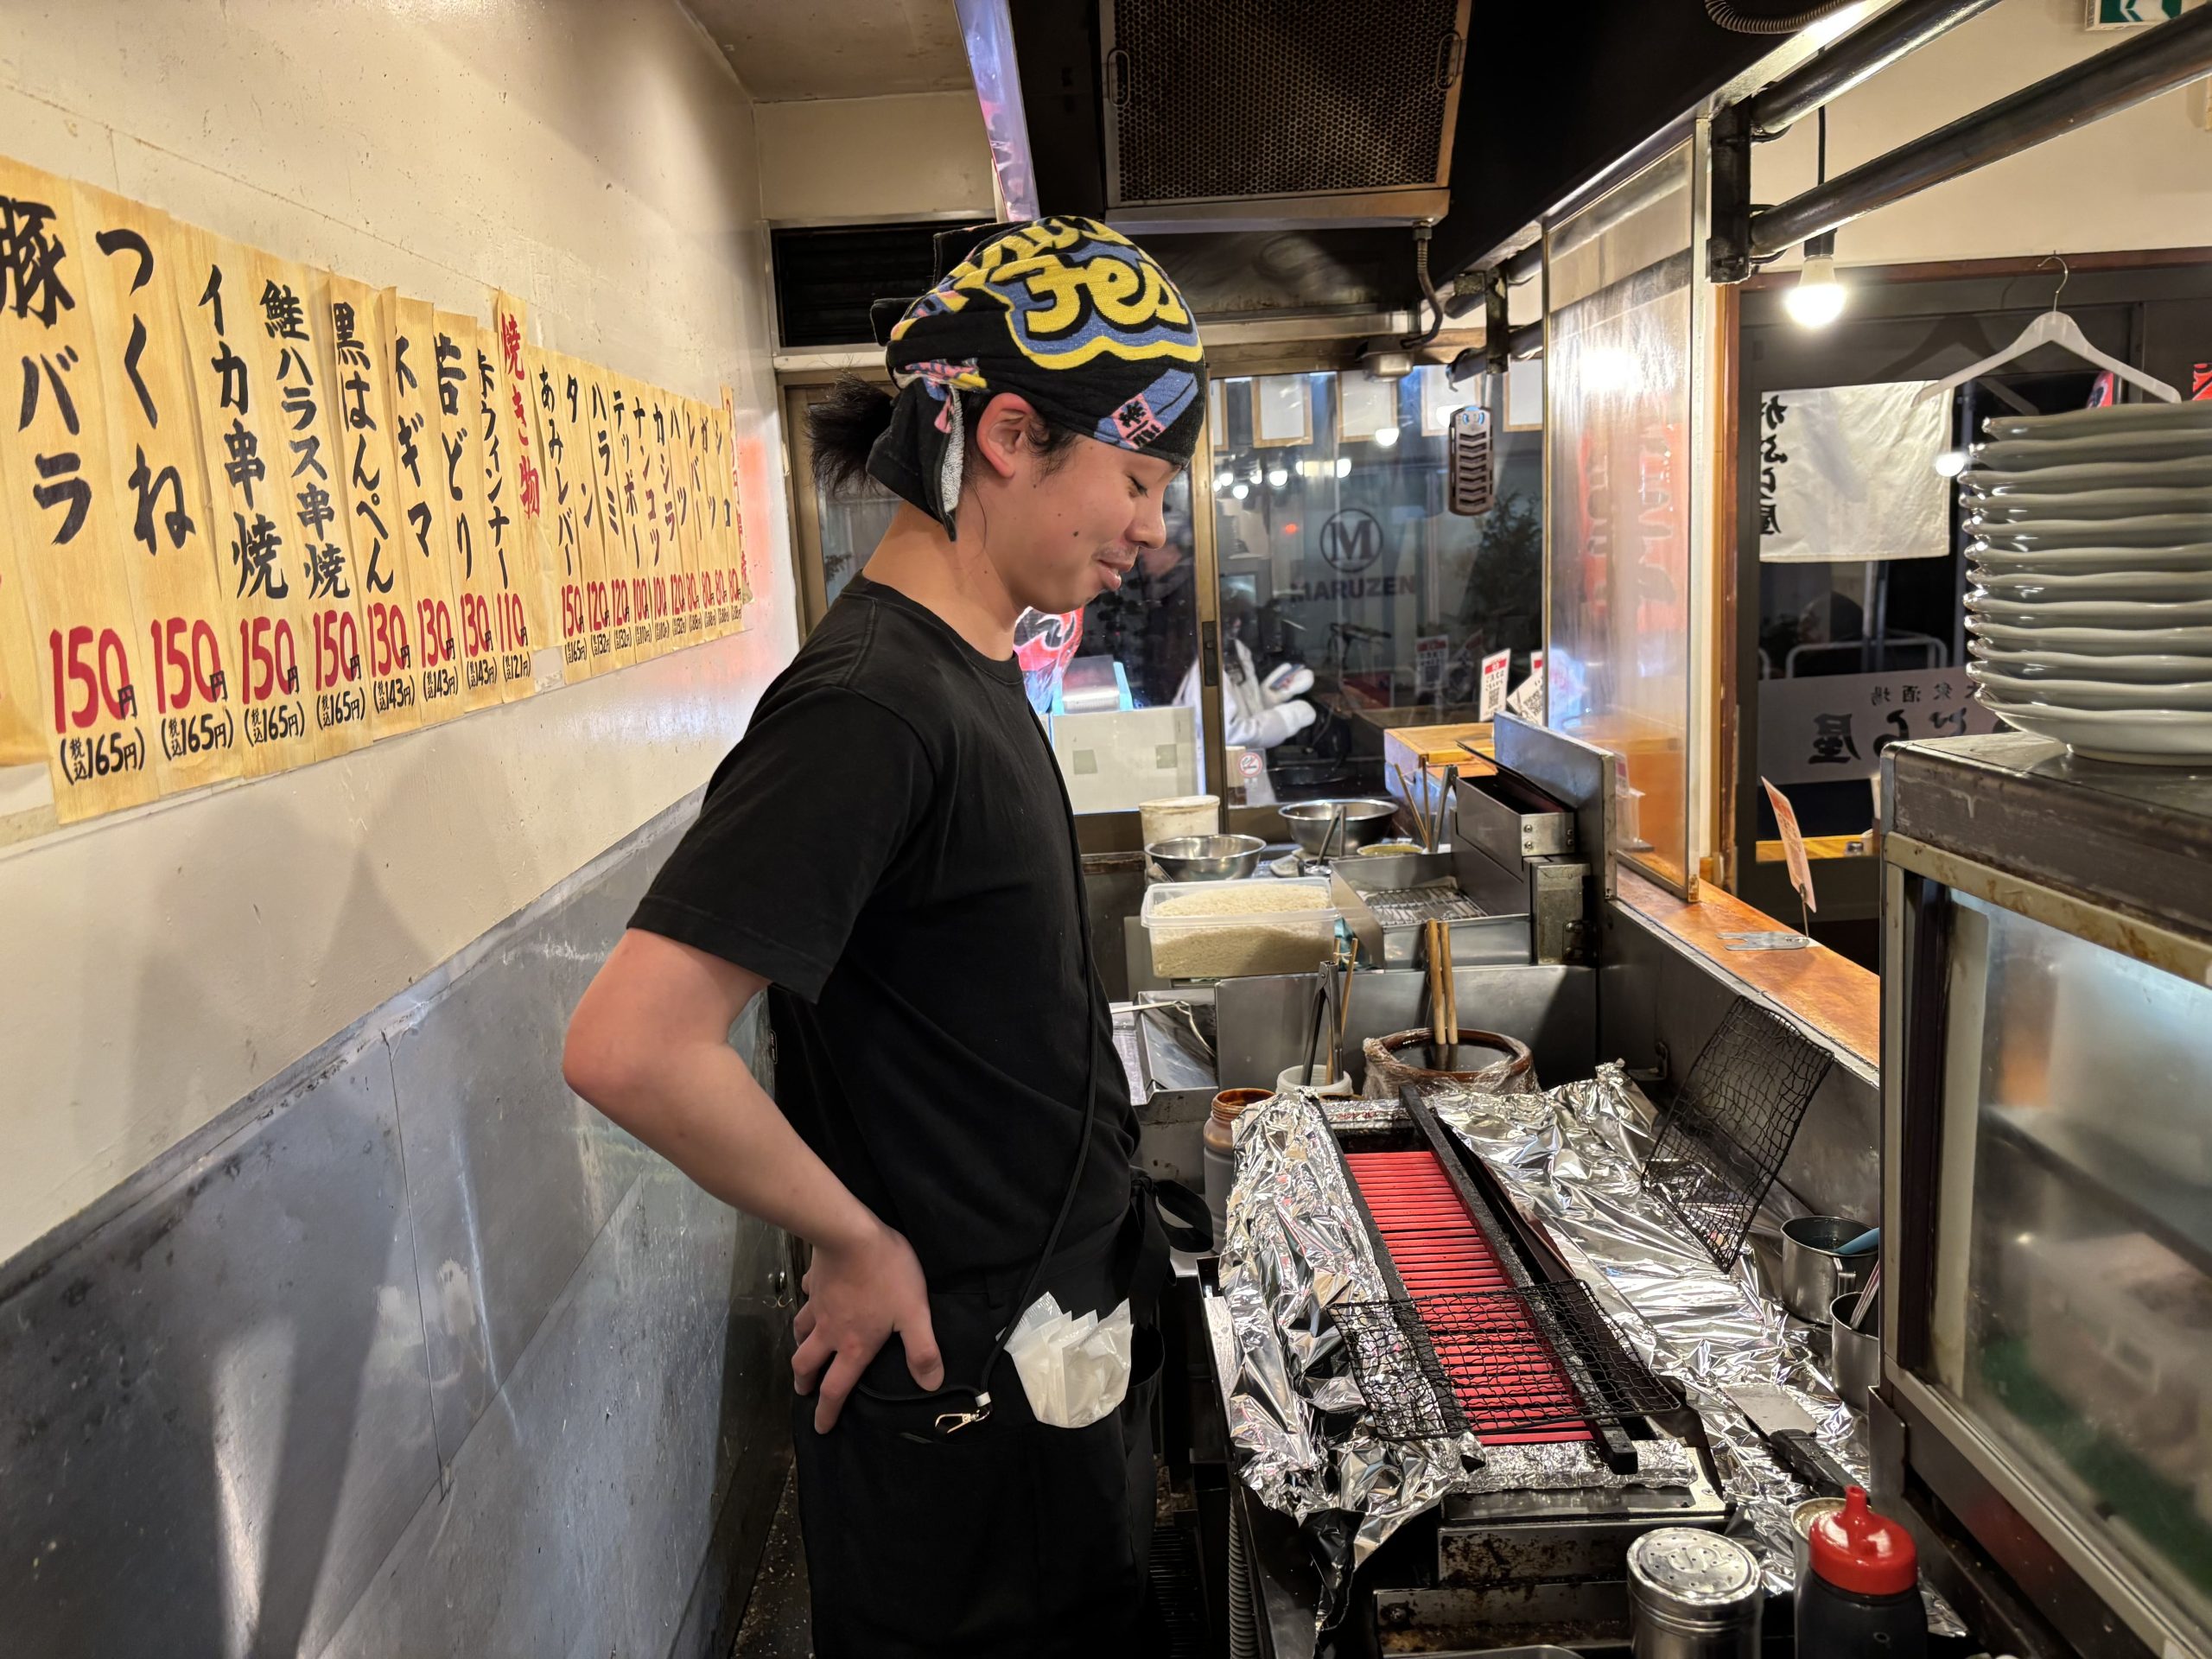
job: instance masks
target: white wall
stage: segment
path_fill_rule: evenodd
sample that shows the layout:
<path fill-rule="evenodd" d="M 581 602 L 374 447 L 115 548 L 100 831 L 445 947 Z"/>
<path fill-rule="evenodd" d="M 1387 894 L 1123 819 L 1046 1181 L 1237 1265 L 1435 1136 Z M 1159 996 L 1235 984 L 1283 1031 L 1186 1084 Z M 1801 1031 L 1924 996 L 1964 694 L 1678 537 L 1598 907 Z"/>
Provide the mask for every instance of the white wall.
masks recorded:
<path fill-rule="evenodd" d="M 992 217 L 993 189 L 989 152 L 979 102 L 972 89 L 951 92 L 760 104 L 754 113 L 760 149 L 762 213 L 772 222 L 825 223 L 842 219 L 899 219 L 957 212 Z"/>
<path fill-rule="evenodd" d="M 2212 245 L 2212 134 L 2202 124 L 2207 90 L 2202 82 L 2142 104 L 1868 216 L 1838 232 L 1837 260 L 1843 266 L 2098 251 Z M 2006 0 L 1837 100 L 1829 109 L 1829 177 L 2132 36 L 2131 31 L 2086 31 L 2083 0 Z M 1778 203 L 1815 181 L 1816 122 L 1807 118 L 1782 139 L 1755 147 L 1753 199 Z"/>
<path fill-rule="evenodd" d="M 0 0 L 0 148 L 30 164 L 94 181 L 232 237 L 484 316 L 493 283 L 524 298 L 544 343 L 710 400 L 725 382 L 736 392 L 748 549 L 764 603 L 750 632 L 270 779 L 186 798 L 0 847 L 0 1250 L 3 1259 L 703 781 L 796 639 L 752 107 L 725 61 L 671 0 Z"/>

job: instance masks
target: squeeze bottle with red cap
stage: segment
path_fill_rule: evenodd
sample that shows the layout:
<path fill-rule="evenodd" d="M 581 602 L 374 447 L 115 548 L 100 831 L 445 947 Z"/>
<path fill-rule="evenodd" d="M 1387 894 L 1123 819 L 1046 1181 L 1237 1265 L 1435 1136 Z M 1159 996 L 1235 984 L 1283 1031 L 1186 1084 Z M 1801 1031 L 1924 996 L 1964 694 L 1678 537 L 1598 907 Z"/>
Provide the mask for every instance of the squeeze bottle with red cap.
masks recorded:
<path fill-rule="evenodd" d="M 1843 1510 L 1815 1519 L 1808 1532 L 1810 1571 L 1796 1592 L 1796 1637 L 1799 1659 L 1923 1659 L 1927 1647 L 1926 1616 L 1918 1583 L 1916 1546 L 1904 1527 L 1869 1510 L 1864 1488 L 1849 1487 Z"/>

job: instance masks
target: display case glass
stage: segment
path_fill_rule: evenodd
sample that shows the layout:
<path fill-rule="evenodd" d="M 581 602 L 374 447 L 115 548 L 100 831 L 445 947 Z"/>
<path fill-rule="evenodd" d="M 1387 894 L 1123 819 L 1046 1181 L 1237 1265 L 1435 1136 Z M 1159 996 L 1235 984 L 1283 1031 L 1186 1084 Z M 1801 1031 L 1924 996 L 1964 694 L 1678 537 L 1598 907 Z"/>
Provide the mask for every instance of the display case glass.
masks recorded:
<path fill-rule="evenodd" d="M 2207 1651 L 2212 1616 L 2212 918 L 2203 861 L 2212 833 L 2212 790 L 2184 778 L 2071 760 L 2057 745 L 2012 734 L 1893 747 L 1887 753 L 1885 1029 L 1885 1378 L 1909 1423 L 1910 1460 L 1955 1516 L 2021 1586 L 2085 1653 L 2141 1651 L 2096 1638 L 2118 1616 L 2152 1652 Z"/>

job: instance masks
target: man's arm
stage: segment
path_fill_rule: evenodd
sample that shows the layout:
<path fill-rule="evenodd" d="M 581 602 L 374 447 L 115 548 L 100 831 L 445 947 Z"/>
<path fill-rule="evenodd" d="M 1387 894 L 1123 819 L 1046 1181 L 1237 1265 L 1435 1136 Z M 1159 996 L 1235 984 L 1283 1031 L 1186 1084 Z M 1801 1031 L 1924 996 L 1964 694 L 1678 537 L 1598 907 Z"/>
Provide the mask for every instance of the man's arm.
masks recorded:
<path fill-rule="evenodd" d="M 915 1382 L 926 1390 L 941 1385 L 944 1368 L 933 1337 L 922 1271 L 909 1244 L 858 1200 L 792 1128 L 727 1040 L 730 1026 L 766 985 L 760 976 L 702 951 L 653 933 L 632 929 L 620 940 L 571 1018 L 563 1057 L 563 1076 L 575 1091 L 722 1201 L 808 1240 L 815 1250 L 792 1365 L 799 1393 L 820 1385 L 815 1427 L 827 1432 L 865 1367 L 893 1331 L 900 1334 Z"/>

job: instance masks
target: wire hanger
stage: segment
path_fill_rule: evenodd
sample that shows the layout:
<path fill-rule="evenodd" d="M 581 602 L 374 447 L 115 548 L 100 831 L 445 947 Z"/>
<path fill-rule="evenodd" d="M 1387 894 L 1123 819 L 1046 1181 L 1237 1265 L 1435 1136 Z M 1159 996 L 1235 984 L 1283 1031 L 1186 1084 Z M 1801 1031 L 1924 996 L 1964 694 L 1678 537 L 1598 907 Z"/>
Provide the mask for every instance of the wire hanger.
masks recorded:
<path fill-rule="evenodd" d="M 1933 396 L 1947 393 L 2045 344 L 2056 345 L 2154 397 L 2167 402 L 2180 402 L 2180 394 L 2174 388 L 2111 356 L 2092 345 L 2074 319 L 2058 309 L 2059 298 L 2070 278 L 2070 269 L 2062 255 L 2055 253 L 2038 263 L 2038 270 L 2056 261 L 2063 272 L 2050 308 L 2037 316 L 2009 346 L 1923 389 L 1913 399 L 1915 405 Z"/>

